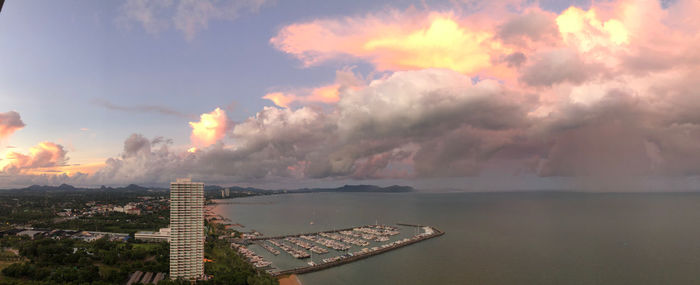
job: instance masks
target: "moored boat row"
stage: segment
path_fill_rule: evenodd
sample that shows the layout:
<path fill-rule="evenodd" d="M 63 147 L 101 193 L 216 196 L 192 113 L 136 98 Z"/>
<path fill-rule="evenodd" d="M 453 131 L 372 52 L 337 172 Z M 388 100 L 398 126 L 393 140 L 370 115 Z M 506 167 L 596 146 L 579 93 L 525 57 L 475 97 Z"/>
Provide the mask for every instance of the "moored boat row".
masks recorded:
<path fill-rule="evenodd" d="M 280 253 L 281 252 L 277 250 L 271 246 L 271 245 L 264 241 L 256 243 L 258 244 L 269 252 L 273 254 L 274 255 L 279 255 Z"/>
<path fill-rule="evenodd" d="M 298 259 L 302 259 L 310 257 L 310 254 L 306 252 L 306 251 L 302 249 L 298 249 L 288 244 L 278 240 L 270 240 L 268 241 L 277 247 L 278 247 L 289 254 Z"/>
<path fill-rule="evenodd" d="M 268 261 L 264 260 L 264 258 L 258 255 L 244 246 L 236 244 L 237 243 L 233 243 L 230 245 L 234 248 L 241 254 L 252 264 L 257 268 L 262 268 L 269 267 L 272 263 Z"/>

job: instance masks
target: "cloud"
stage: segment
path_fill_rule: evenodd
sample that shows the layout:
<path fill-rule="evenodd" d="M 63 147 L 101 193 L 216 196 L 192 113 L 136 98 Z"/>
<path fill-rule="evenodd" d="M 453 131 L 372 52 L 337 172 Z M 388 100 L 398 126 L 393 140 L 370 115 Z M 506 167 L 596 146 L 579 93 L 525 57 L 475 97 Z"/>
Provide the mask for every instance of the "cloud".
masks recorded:
<path fill-rule="evenodd" d="M 502 58 L 502 61 L 506 62 L 508 67 L 519 67 L 528 60 L 525 54 L 521 52 L 515 52 L 513 53 L 508 55 Z"/>
<path fill-rule="evenodd" d="M 296 88 L 283 92 L 280 91 L 267 93 L 263 98 L 271 101 L 279 107 L 288 108 L 295 104 L 309 104 L 316 103 L 333 104 L 340 100 L 339 94 L 347 89 L 357 89 L 366 84 L 364 79 L 360 76 L 352 71 L 352 68 L 347 68 L 336 71 L 336 79 L 334 83 L 312 88 Z"/>
<path fill-rule="evenodd" d="M 29 154 L 23 154 L 18 152 L 10 151 L 5 154 L 5 164 L 2 169 L 3 172 L 13 174 L 21 173 L 27 171 L 37 168 L 59 166 L 65 164 L 68 159 L 66 156 L 67 152 L 61 145 L 50 142 L 42 142 L 29 149 Z"/>
<path fill-rule="evenodd" d="M 378 178 L 435 175 L 438 171 L 424 165 L 416 174 L 413 167 L 413 157 L 417 151 L 430 156 L 434 143 L 461 145 L 460 140 L 482 131 L 502 133 L 503 138 L 510 136 L 507 131 L 522 124 L 524 109 L 506 99 L 517 96 L 503 89 L 497 82 L 485 81 L 474 84 L 468 76 L 449 70 L 431 69 L 396 73 L 389 77 L 372 81 L 361 89 L 345 89 L 340 95 L 340 101 L 331 109 L 303 107 L 297 109 L 266 107 L 255 115 L 231 127 L 228 133 L 234 143 L 230 145 L 206 140 L 208 146 L 192 152 L 172 150 L 158 139 L 150 140 L 135 133 L 125 141 L 122 155 L 106 160 L 106 166 L 91 176 L 93 183 L 112 183 L 116 181 L 146 181 L 164 183 L 175 177 L 184 175 L 212 181 L 256 181 L 273 179 L 298 178 L 322 179 L 327 178 Z M 222 137 L 226 128 L 216 124 L 226 121 L 225 113 L 218 109 L 202 116 L 202 120 L 194 125 L 195 129 L 206 125 L 217 126 L 205 135 L 196 137 Z M 474 151 L 461 157 L 465 159 L 487 159 L 496 147 L 493 141 L 472 137 Z M 495 116 L 486 110 L 506 110 L 512 116 Z M 451 134 L 455 130 L 470 129 L 474 132 L 456 136 Z"/>
<path fill-rule="evenodd" d="M 127 0 L 121 8 L 122 15 L 117 19 L 119 23 L 128 24 L 132 21 L 138 22 L 149 33 L 153 34 L 167 28 L 170 24 L 168 20 L 164 18 L 168 16 L 166 11 L 173 5 L 173 0 L 155 0 L 151 1 L 145 0 Z"/>
<path fill-rule="evenodd" d="M 556 15 L 527 5 L 489 15 L 414 10 L 379 12 L 336 19 L 319 19 L 285 25 L 271 41 L 274 46 L 312 66 L 331 61 L 363 60 L 375 67 L 366 77 L 347 68 L 337 72 L 335 81 L 308 87 L 274 88 L 265 96 L 278 106 L 268 106 L 234 125 L 220 108 L 202 115 L 199 122 L 191 122 L 193 151 L 172 147 L 167 140 L 134 134 L 126 140 L 121 154 L 106 161 L 105 166 L 94 174 L 75 178 L 86 183 L 165 183 L 180 175 L 210 182 L 262 183 L 268 181 L 370 179 L 469 177 L 495 172 L 499 180 L 514 174 L 547 177 L 573 177 L 588 189 L 616 190 L 639 186 L 631 182 L 656 177 L 683 179 L 700 175 L 700 101 L 697 90 L 697 79 L 700 74 L 700 38 L 696 36 L 700 21 L 687 10 L 700 7 L 696 2 L 678 0 L 665 9 L 655 2 L 616 1 L 592 4 L 589 9 L 569 8 Z"/>
<path fill-rule="evenodd" d="M 565 49 L 563 50 L 555 50 L 539 55 L 531 65 L 525 67 L 521 75 L 521 80 L 530 85 L 537 86 L 550 86 L 557 83 L 568 81 L 574 83 L 581 83 L 585 81 L 600 72 L 601 68 L 597 65 L 585 63 L 581 57 L 574 51 Z"/>
<path fill-rule="evenodd" d="M 234 20 L 243 12 L 256 12 L 263 6 L 272 1 L 266 0 L 245 0 L 227 1 L 205 0 L 127 0 L 121 7 L 121 14 L 117 19 L 117 23 L 128 27 L 134 22 L 140 24 L 147 33 L 154 34 L 173 27 L 182 33 L 187 41 L 193 40 L 198 32 L 207 28 L 210 21 L 219 20 Z"/>
<path fill-rule="evenodd" d="M 140 113 L 153 113 L 184 118 L 190 118 L 191 116 L 187 114 L 162 106 L 150 105 L 140 105 L 128 106 L 118 105 L 110 102 L 104 99 L 93 99 L 92 103 L 105 108 L 112 110 L 123 111 L 127 112 Z"/>
<path fill-rule="evenodd" d="M 0 140 L 8 137 L 18 130 L 23 128 L 25 125 L 21 119 L 19 113 L 12 111 L 8 111 L 10 112 L 0 113 Z"/>
<path fill-rule="evenodd" d="M 270 41 L 275 47 L 300 59 L 307 66 L 321 63 L 331 59 L 341 59 L 348 56 L 363 59 L 372 63 L 380 70 L 400 70 L 430 68 L 446 68 L 473 75 L 477 71 L 490 67 L 493 56 L 510 51 L 493 39 L 493 33 L 480 27 L 462 24 L 450 14 L 436 13 L 415 13 L 411 11 L 404 13 L 393 11 L 385 14 L 370 14 L 365 16 L 318 20 L 285 26 Z"/>
<path fill-rule="evenodd" d="M 473 85 L 469 77 L 450 70 L 429 69 L 429 70 L 398 72 L 387 78 L 376 80 L 359 89 L 347 89 L 340 94 L 340 100 L 332 110 L 304 107 L 296 109 L 267 107 L 253 117 L 233 127 L 232 136 L 237 143 L 229 148 L 220 147 L 209 151 L 197 152 L 198 157 L 207 162 L 200 165 L 206 173 L 261 179 L 265 178 L 293 176 L 299 173 L 308 178 L 343 177 L 381 177 L 413 174 L 411 155 L 420 149 L 426 154 L 434 142 L 452 139 L 458 144 L 457 139 L 449 136 L 452 129 L 467 128 L 507 133 L 509 129 L 520 126 L 525 114 L 518 104 L 517 94 L 512 94 L 493 81 L 483 81 Z M 486 159 L 490 150 L 484 148 L 485 153 L 474 151 L 471 155 L 480 155 Z M 496 110 L 511 114 L 509 116 L 497 115 Z M 397 172 L 386 168 L 390 166 L 403 169 Z M 478 142 L 474 142 L 476 148 L 482 145 Z"/>
<path fill-rule="evenodd" d="M 153 184 L 158 183 L 164 184 L 176 177 L 183 177 L 188 175 L 192 168 L 188 163 L 189 161 L 187 156 L 179 156 L 169 149 L 169 144 L 165 141 L 156 139 L 150 140 L 139 134 L 133 134 L 125 140 L 122 154 L 118 157 L 109 158 L 105 162 L 105 166 L 101 168 L 83 182 L 95 185 L 108 184 L 120 184 L 126 181 L 133 183 Z"/>
<path fill-rule="evenodd" d="M 534 8 L 533 10 L 525 14 L 514 16 L 503 24 L 498 26 L 497 31 L 497 36 L 505 42 L 512 43 L 516 43 L 527 40 L 534 41 L 544 40 L 548 38 L 556 38 L 558 34 L 557 26 L 556 26 L 553 13 L 545 12 Z"/>
<path fill-rule="evenodd" d="M 516 94 L 510 94 L 500 83 L 490 80 L 483 80 L 473 85 L 472 79 L 459 73 L 445 69 L 427 69 L 413 72 L 397 72 L 383 80 L 375 80 L 366 88 L 358 92 L 349 92 L 343 96 L 338 104 L 340 111 L 339 127 L 344 137 L 373 137 L 390 134 L 404 137 L 414 132 L 433 131 L 454 127 L 465 123 L 479 128 L 500 129 L 515 125 L 522 113 L 515 104 L 519 100 Z M 496 110 L 503 111 L 502 113 L 491 112 Z"/>
<path fill-rule="evenodd" d="M 294 170 L 305 169 L 306 177 L 340 177 L 344 176 L 371 177 L 392 165 L 408 165 L 410 170 L 403 173 L 415 177 L 479 175 L 485 166 L 508 161 L 519 164 L 540 176 L 591 177 L 610 182 L 606 177 L 633 177 L 653 175 L 696 175 L 700 170 L 700 157 L 693 142 L 698 134 L 698 101 L 690 79 L 700 75 L 700 54 L 694 47 L 698 40 L 689 27 L 700 26 L 686 11 L 699 6 L 693 1 L 677 1 L 664 10 L 657 2 L 615 1 L 584 9 L 572 7 L 557 15 L 529 6 L 517 12 L 501 12 L 501 19 L 477 14 L 462 16 L 457 13 L 395 11 L 335 19 L 318 19 L 286 26 L 270 41 L 275 47 L 298 58 L 306 65 L 317 65 L 332 60 L 360 59 L 371 63 L 379 70 L 393 70 L 387 77 L 372 82 L 357 91 L 339 93 L 339 100 L 330 114 L 336 121 L 335 141 L 322 143 L 319 151 L 306 154 L 302 163 L 290 164 Z M 426 41 L 438 32 L 459 52 L 444 48 L 441 41 Z M 462 73 L 496 80 L 477 80 L 452 72 L 424 68 L 440 67 Z M 465 44 L 460 40 L 480 33 L 491 44 L 483 46 L 475 37 Z M 468 65 L 459 63 L 468 54 L 471 61 Z M 446 60 L 422 60 L 427 55 Z M 392 153 L 408 153 L 395 159 Z M 320 37 L 328 40 L 313 45 Z M 434 42 L 426 48 L 424 42 Z"/>
<path fill-rule="evenodd" d="M 200 114 L 200 122 L 189 122 L 190 127 L 193 129 L 190 137 L 192 145 L 199 147 L 205 147 L 211 145 L 224 138 L 229 127 L 230 123 L 226 114 L 222 109 L 216 108 L 215 110 L 209 113 Z"/>
<path fill-rule="evenodd" d="M 281 92 L 271 92 L 262 97 L 264 99 L 270 100 L 271 101 L 276 105 L 280 107 L 287 108 L 289 107 L 291 103 L 299 100 L 297 96 L 298 95 L 286 93 L 288 94 L 286 94 Z"/>
<path fill-rule="evenodd" d="M 629 32 L 623 23 L 617 19 L 610 19 L 606 21 L 601 21 L 598 16 L 595 9 L 590 9 L 586 11 L 576 7 L 570 7 L 556 18 L 556 23 L 564 41 L 570 45 L 576 45 L 580 51 L 587 52 L 598 47 L 604 47 L 609 48 L 629 44 Z"/>

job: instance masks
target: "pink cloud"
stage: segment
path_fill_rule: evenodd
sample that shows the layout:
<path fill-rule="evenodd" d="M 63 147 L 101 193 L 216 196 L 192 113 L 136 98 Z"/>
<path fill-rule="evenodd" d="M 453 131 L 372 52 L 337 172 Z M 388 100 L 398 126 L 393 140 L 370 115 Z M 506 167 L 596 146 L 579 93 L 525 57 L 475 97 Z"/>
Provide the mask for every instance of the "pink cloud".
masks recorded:
<path fill-rule="evenodd" d="M 189 122 L 192 129 L 191 137 L 191 143 L 196 147 L 205 147 L 211 145 L 224 138 L 229 126 L 229 121 L 225 111 L 217 107 L 215 110 L 209 113 L 200 114 L 200 121 L 196 122 Z"/>
<path fill-rule="evenodd" d="M 664 9 L 658 1 L 621 1 L 595 3 L 588 8 L 571 7 L 559 13 L 543 11 L 537 7 L 515 3 L 517 9 L 504 5 L 480 7 L 489 11 L 466 14 L 456 11 L 445 12 L 408 10 L 373 13 L 336 19 L 328 18 L 292 24 L 282 28 L 270 41 L 276 48 L 297 58 L 306 66 L 317 65 L 330 61 L 344 62 L 358 60 L 369 62 L 379 71 L 389 71 L 396 75 L 403 71 L 436 68 L 450 69 L 466 75 L 499 80 L 508 92 L 508 100 L 519 103 L 528 116 L 522 119 L 528 127 L 487 131 L 454 126 L 453 134 L 436 134 L 435 142 L 412 156 L 421 158 L 416 162 L 417 173 L 434 175 L 457 174 L 476 174 L 490 158 L 491 153 L 503 150 L 514 154 L 519 148 L 533 150 L 541 160 L 538 175 L 596 175 L 607 172 L 623 175 L 638 175 L 665 171 L 693 173 L 699 170 L 692 166 L 699 158 L 692 154 L 695 147 L 682 141 L 682 133 L 694 137 L 699 131 L 696 126 L 698 100 L 688 94 L 696 94 L 690 79 L 700 75 L 700 39 L 697 35 L 700 19 L 696 17 L 700 2 L 684 0 L 676 1 Z M 414 116 L 422 119 L 420 104 L 433 106 L 445 96 L 441 91 L 431 95 L 431 100 L 408 105 L 418 84 L 412 81 L 395 94 L 358 97 L 340 91 L 338 107 L 345 110 L 338 124 L 341 133 L 349 126 L 360 126 L 364 140 L 379 140 L 367 134 L 382 129 L 381 120 L 367 118 L 374 116 L 385 117 L 393 112 L 406 116 L 387 129 L 406 136 L 415 132 L 412 128 L 403 132 L 396 127 L 410 123 Z M 390 157 L 384 152 L 361 158 L 356 175 L 370 177 L 390 165 Z M 453 92 L 456 85 L 445 74 L 437 85 Z M 304 101 L 296 94 L 284 93 L 287 104 Z M 480 143 L 474 149 L 475 153 L 484 152 L 490 155 L 468 156 L 470 142 Z M 332 167 L 349 170 L 345 160 L 336 159 Z M 347 110 L 357 111 L 363 115 L 351 119 Z M 572 157 L 572 147 L 587 159 Z M 614 120 L 618 129 L 612 130 L 607 120 Z M 442 111 L 439 116 L 444 123 L 448 116 Z M 610 133 L 620 133 L 625 139 L 617 139 Z M 438 169 L 435 165 L 452 165 L 447 169 Z M 636 146 L 624 151 L 623 144 Z M 447 140 L 450 135 L 460 139 Z M 504 115 L 503 110 L 491 111 Z M 372 103 L 363 101 L 373 97 Z"/>
<path fill-rule="evenodd" d="M 345 57 L 356 57 L 373 63 L 378 70 L 406 70 L 428 68 L 446 68 L 469 74 L 473 74 L 484 69 L 497 69 L 491 65 L 494 59 L 503 54 L 508 54 L 513 51 L 498 41 L 494 41 L 494 34 L 492 30 L 479 26 L 469 25 L 451 13 L 421 13 L 410 11 L 404 13 L 393 11 L 385 14 L 374 14 L 358 17 L 350 17 L 338 20 L 332 19 L 318 20 L 286 26 L 270 41 L 275 47 L 300 59 L 307 66 L 316 64 L 332 59 L 341 59 Z"/>
<path fill-rule="evenodd" d="M 6 138 L 13 134 L 16 131 L 23 128 L 26 125 L 22 121 L 18 112 L 12 111 L 8 111 L 10 112 L 0 113 L 0 139 Z"/>
<path fill-rule="evenodd" d="M 366 84 L 363 79 L 353 72 L 351 68 L 347 68 L 336 71 L 336 79 L 334 83 L 311 88 L 297 88 L 284 92 L 279 91 L 267 93 L 263 98 L 271 101 L 279 107 L 288 108 L 295 103 L 300 104 L 317 103 L 332 104 L 340 101 L 340 92 L 349 89 L 356 89 L 360 88 Z"/>
<path fill-rule="evenodd" d="M 341 86 L 337 84 L 331 84 L 311 89 L 310 91 L 304 90 L 301 92 L 308 92 L 308 95 L 298 95 L 294 93 L 273 92 L 269 93 L 262 97 L 263 99 L 267 99 L 271 101 L 277 106 L 285 108 L 289 108 L 292 103 L 297 102 L 303 102 L 307 103 L 309 102 L 332 103 L 339 101 L 339 89 Z"/>
<path fill-rule="evenodd" d="M 68 159 L 66 156 L 67 152 L 62 145 L 51 142 L 42 142 L 29 149 L 29 154 L 24 154 L 12 151 L 5 154 L 6 163 L 2 169 L 4 172 L 13 173 L 18 173 L 37 168 L 41 168 L 59 166 L 63 165 Z"/>
<path fill-rule="evenodd" d="M 678 0 L 663 9 L 657 1 L 623 1 L 597 2 L 585 9 L 573 7 L 556 14 L 531 6 L 495 6 L 470 10 L 470 14 L 453 11 L 394 11 L 333 19 L 320 19 L 284 26 L 270 43 L 308 65 L 358 60 L 370 63 L 376 69 L 364 77 L 346 69 L 337 72 L 335 81 L 306 87 L 273 88 L 265 97 L 283 109 L 268 106 L 233 127 L 221 109 L 202 115 L 199 122 L 192 122 L 192 145 L 199 148 L 183 154 L 136 134 L 126 140 L 123 154 L 107 161 L 106 166 L 93 176 L 96 181 L 170 181 L 175 175 L 193 175 L 218 181 L 266 181 L 278 179 L 374 178 L 476 176 L 493 167 L 501 178 L 508 169 L 539 176 L 595 177 L 589 181 L 637 181 L 633 176 L 683 176 L 700 174 L 700 100 L 696 89 L 700 72 L 699 1 Z M 232 142 L 222 141 L 228 131 Z M 30 161 L 19 154 L 17 161 Z"/>

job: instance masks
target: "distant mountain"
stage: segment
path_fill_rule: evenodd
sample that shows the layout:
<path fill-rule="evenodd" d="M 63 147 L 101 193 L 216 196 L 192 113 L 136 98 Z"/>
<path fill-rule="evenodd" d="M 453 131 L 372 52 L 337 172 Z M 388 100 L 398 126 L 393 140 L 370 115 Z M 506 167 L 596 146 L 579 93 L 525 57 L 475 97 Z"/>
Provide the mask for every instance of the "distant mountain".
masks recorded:
<path fill-rule="evenodd" d="M 126 190 L 139 191 L 145 191 L 150 189 L 151 188 L 144 187 L 134 184 L 130 184 L 127 186 L 120 189 Z"/>
<path fill-rule="evenodd" d="M 74 186 L 66 184 L 62 184 L 57 187 L 58 190 L 75 190 L 76 188 Z"/>
<path fill-rule="evenodd" d="M 226 188 L 230 189 L 230 192 L 265 194 L 303 193 L 332 192 L 361 192 L 384 193 L 397 193 L 414 191 L 413 187 L 395 185 L 386 187 L 382 187 L 373 185 L 346 185 L 334 188 L 306 188 L 286 190 L 270 190 L 247 187 L 231 186 L 233 187 L 224 187 L 216 185 L 205 185 L 205 193 L 215 194 Z M 117 188 L 102 186 L 99 188 L 77 188 L 71 185 L 66 184 L 62 184 L 58 186 L 47 186 L 33 185 L 25 188 L 17 189 L 9 189 L 7 190 L 25 191 L 42 192 L 46 191 L 50 192 L 67 191 L 87 191 L 91 190 L 100 191 L 119 191 L 136 192 L 156 190 L 167 190 L 167 189 L 147 187 L 140 186 L 135 184 L 131 184 L 124 187 L 115 187 Z"/>
<path fill-rule="evenodd" d="M 329 192 L 363 192 L 386 193 L 397 193 L 414 191 L 414 188 L 407 186 L 401 186 L 395 185 L 387 187 L 383 187 L 372 185 L 344 185 L 344 186 L 333 188 L 306 188 L 286 190 L 267 190 L 248 187 L 244 188 L 235 186 L 229 188 L 231 192 L 248 192 L 262 194 L 273 194 L 296 193 L 306 193 Z M 211 189 L 218 189 L 217 192 L 225 187 L 211 186 Z"/>
<path fill-rule="evenodd" d="M 125 191 L 134 192 L 156 190 L 160 190 L 162 189 L 145 187 L 134 184 L 130 184 L 126 186 L 122 187 L 115 187 L 117 188 L 102 186 L 98 188 L 87 188 L 77 187 L 67 184 L 62 184 L 58 186 L 37 185 L 33 185 L 24 188 L 8 189 L 6 190 L 23 191 L 48 192 L 67 191 L 88 191 L 92 190 L 99 191 Z"/>
<path fill-rule="evenodd" d="M 205 185 L 204 191 L 219 191 L 225 188 L 217 185 Z"/>
<path fill-rule="evenodd" d="M 291 190 L 287 192 L 374 192 L 389 193 L 410 192 L 414 190 L 412 187 L 406 186 L 401 186 L 395 185 L 387 187 L 383 187 L 372 185 L 346 185 L 336 188 L 321 188 L 303 189 Z"/>

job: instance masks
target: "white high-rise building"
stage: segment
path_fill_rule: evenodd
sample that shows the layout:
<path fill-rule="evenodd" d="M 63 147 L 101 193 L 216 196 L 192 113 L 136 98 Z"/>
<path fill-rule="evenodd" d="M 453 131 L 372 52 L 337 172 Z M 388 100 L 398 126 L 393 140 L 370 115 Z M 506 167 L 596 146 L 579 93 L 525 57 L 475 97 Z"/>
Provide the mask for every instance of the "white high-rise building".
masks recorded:
<path fill-rule="evenodd" d="M 204 244 L 205 240 L 204 225 L 204 183 L 197 182 L 193 182 L 188 178 L 184 179 L 178 179 L 170 184 L 170 225 L 171 229 L 170 238 L 170 277 L 173 279 L 181 278 L 189 280 L 199 279 L 203 277 L 204 273 Z"/>

